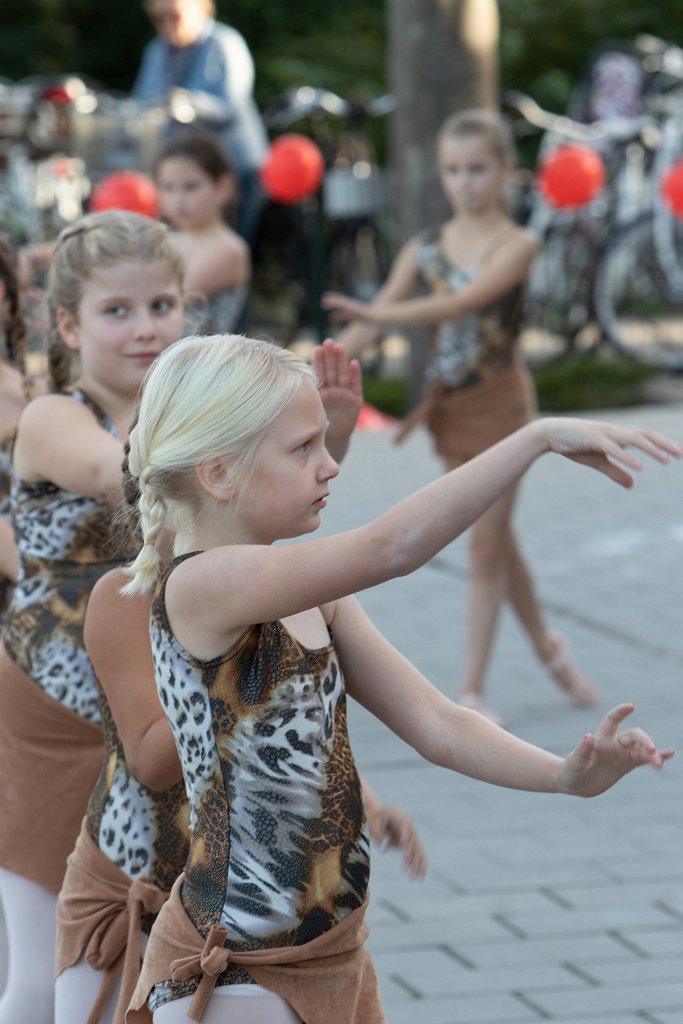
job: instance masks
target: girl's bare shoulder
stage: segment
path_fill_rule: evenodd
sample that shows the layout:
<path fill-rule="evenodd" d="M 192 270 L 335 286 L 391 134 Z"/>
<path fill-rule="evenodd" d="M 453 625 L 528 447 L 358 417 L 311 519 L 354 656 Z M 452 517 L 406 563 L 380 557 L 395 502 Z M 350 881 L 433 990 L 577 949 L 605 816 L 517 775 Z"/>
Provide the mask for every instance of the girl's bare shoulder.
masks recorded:
<path fill-rule="evenodd" d="M 501 248 L 505 248 L 506 251 L 511 251 L 526 255 L 532 255 L 536 253 L 539 247 L 539 241 L 536 235 L 527 228 L 511 222 L 510 226 L 501 241 Z"/>

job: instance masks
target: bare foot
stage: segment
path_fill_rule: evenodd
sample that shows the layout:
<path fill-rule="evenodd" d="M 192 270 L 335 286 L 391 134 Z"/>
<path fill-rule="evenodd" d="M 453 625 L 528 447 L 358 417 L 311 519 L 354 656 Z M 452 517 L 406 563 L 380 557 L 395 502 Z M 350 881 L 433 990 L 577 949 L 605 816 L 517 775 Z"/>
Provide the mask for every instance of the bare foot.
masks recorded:
<path fill-rule="evenodd" d="M 505 721 L 494 710 L 487 706 L 481 697 L 474 693 L 469 692 L 461 694 L 457 701 L 461 706 L 475 711 L 480 715 L 498 726 L 503 727 Z"/>
<path fill-rule="evenodd" d="M 601 702 L 601 696 L 588 677 L 578 668 L 573 660 L 569 644 L 565 637 L 559 632 L 549 632 L 548 637 L 553 649 L 553 653 L 542 661 L 560 688 L 564 690 L 572 703 L 579 707 L 597 707 Z"/>

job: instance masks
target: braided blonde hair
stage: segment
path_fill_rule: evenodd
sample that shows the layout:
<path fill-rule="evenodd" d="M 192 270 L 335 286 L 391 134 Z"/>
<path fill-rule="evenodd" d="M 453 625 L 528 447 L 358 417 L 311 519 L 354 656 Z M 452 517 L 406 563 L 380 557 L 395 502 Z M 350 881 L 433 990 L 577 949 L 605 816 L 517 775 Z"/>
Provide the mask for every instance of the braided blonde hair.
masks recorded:
<path fill-rule="evenodd" d="M 247 484 L 263 435 L 294 396 L 302 379 L 316 380 L 313 370 L 293 353 L 269 343 L 234 335 L 185 338 L 169 347 L 157 359 L 145 378 L 137 420 L 129 435 L 129 469 L 139 488 L 138 505 L 143 548 L 128 569 L 131 579 L 123 591 L 132 595 L 152 590 L 161 563 L 156 544 L 162 531 L 170 531 L 175 536 L 175 554 L 183 552 L 202 496 L 194 481 L 194 467 L 211 457 L 225 457 L 230 461 L 232 479 L 238 490 Z"/>
<path fill-rule="evenodd" d="M 96 214 L 87 215 L 63 230 L 58 239 L 48 272 L 47 293 L 50 322 L 47 351 L 51 391 L 62 392 L 71 382 L 72 354 L 63 341 L 57 325 L 57 310 L 62 307 L 76 319 L 88 280 L 93 271 L 111 267 L 123 261 L 132 260 L 145 264 L 159 262 L 166 263 L 181 287 L 185 270 L 183 256 L 170 230 L 160 222 L 132 212 L 112 210 Z"/>

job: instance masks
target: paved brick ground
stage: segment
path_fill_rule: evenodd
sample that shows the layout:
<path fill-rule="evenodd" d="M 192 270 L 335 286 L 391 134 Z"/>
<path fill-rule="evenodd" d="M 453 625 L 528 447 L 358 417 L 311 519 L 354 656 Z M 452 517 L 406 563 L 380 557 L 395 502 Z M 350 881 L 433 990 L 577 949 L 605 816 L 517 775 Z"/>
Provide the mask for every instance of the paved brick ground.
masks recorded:
<path fill-rule="evenodd" d="M 589 801 L 512 792 L 482 785 L 429 766 L 387 730 L 355 705 L 350 710 L 352 737 L 358 762 L 385 800 L 400 803 L 415 816 L 429 853 L 430 871 L 424 883 L 412 884 L 401 875 L 395 855 L 377 855 L 373 869 L 370 943 L 378 966 L 389 1024 L 533 1024 L 549 1020 L 563 1024 L 683 1024 L 683 718 L 681 680 L 683 667 L 682 570 L 683 540 L 683 468 L 648 465 L 633 492 L 625 493 L 600 476 L 555 457 L 545 457 L 530 471 L 519 498 L 518 523 L 549 617 L 568 637 L 603 691 L 606 706 L 627 698 L 637 704 L 636 717 L 662 745 L 678 745 L 681 754 L 660 774 L 642 769 L 600 799 Z M 444 692 L 453 693 L 462 659 L 464 610 L 467 588 L 465 541 L 459 541 L 417 574 L 363 594 L 363 602 L 381 629 Z M 571 709 L 532 657 L 515 623 L 505 616 L 490 675 L 489 698 L 517 734 L 562 754 L 599 721 L 599 713 Z M 439 472 L 425 436 L 416 435 L 398 450 L 386 433 L 357 436 L 324 517 L 326 532 L 357 526 Z M 683 439 L 683 409 L 651 406 L 609 416 L 617 421 L 646 422 Z"/>
<path fill-rule="evenodd" d="M 607 795 L 592 801 L 506 791 L 458 777 L 426 764 L 361 708 L 352 705 L 351 726 L 357 761 L 386 801 L 402 803 L 415 817 L 430 855 L 429 877 L 420 885 L 405 880 L 391 854 L 375 856 L 370 943 L 378 966 L 389 1024 L 528 1024 L 546 1020 L 592 1024 L 683 1024 L 683 703 L 681 692 L 683 641 L 681 558 L 683 551 L 683 465 L 662 468 L 650 462 L 631 493 L 622 491 L 600 476 L 553 456 L 535 464 L 522 487 L 516 520 L 550 620 L 567 635 L 604 694 L 606 707 L 625 699 L 636 703 L 636 717 L 662 745 L 678 745 L 682 753 L 660 774 L 647 769 L 633 774 Z M 420 572 L 361 595 L 377 626 L 444 692 L 453 693 L 461 664 L 467 584 L 465 540 L 460 540 Z M 514 620 L 504 617 L 490 675 L 489 698 L 514 732 L 562 754 L 599 722 L 600 713 L 570 708 L 533 658 Z M 324 528 L 331 531 L 360 524 L 439 471 L 425 436 L 416 436 L 397 450 L 387 434 L 358 436 L 335 488 Z M 618 421 L 647 423 L 683 439 L 683 409 L 651 406 L 608 416 Z"/>

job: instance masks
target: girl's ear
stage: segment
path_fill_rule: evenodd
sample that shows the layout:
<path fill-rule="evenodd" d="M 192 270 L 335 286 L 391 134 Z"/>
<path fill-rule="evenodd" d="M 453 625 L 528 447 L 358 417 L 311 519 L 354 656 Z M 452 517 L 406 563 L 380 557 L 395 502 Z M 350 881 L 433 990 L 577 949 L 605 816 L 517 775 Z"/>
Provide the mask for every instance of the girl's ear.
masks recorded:
<path fill-rule="evenodd" d="M 58 330 L 66 346 L 70 349 L 76 351 L 80 349 L 80 331 L 77 317 L 63 307 L 58 307 L 56 313 L 56 322 Z"/>
<path fill-rule="evenodd" d="M 194 471 L 197 482 L 202 489 L 217 500 L 225 502 L 231 500 L 235 490 L 233 480 L 227 460 L 223 457 L 214 457 L 201 462 L 195 467 Z"/>

